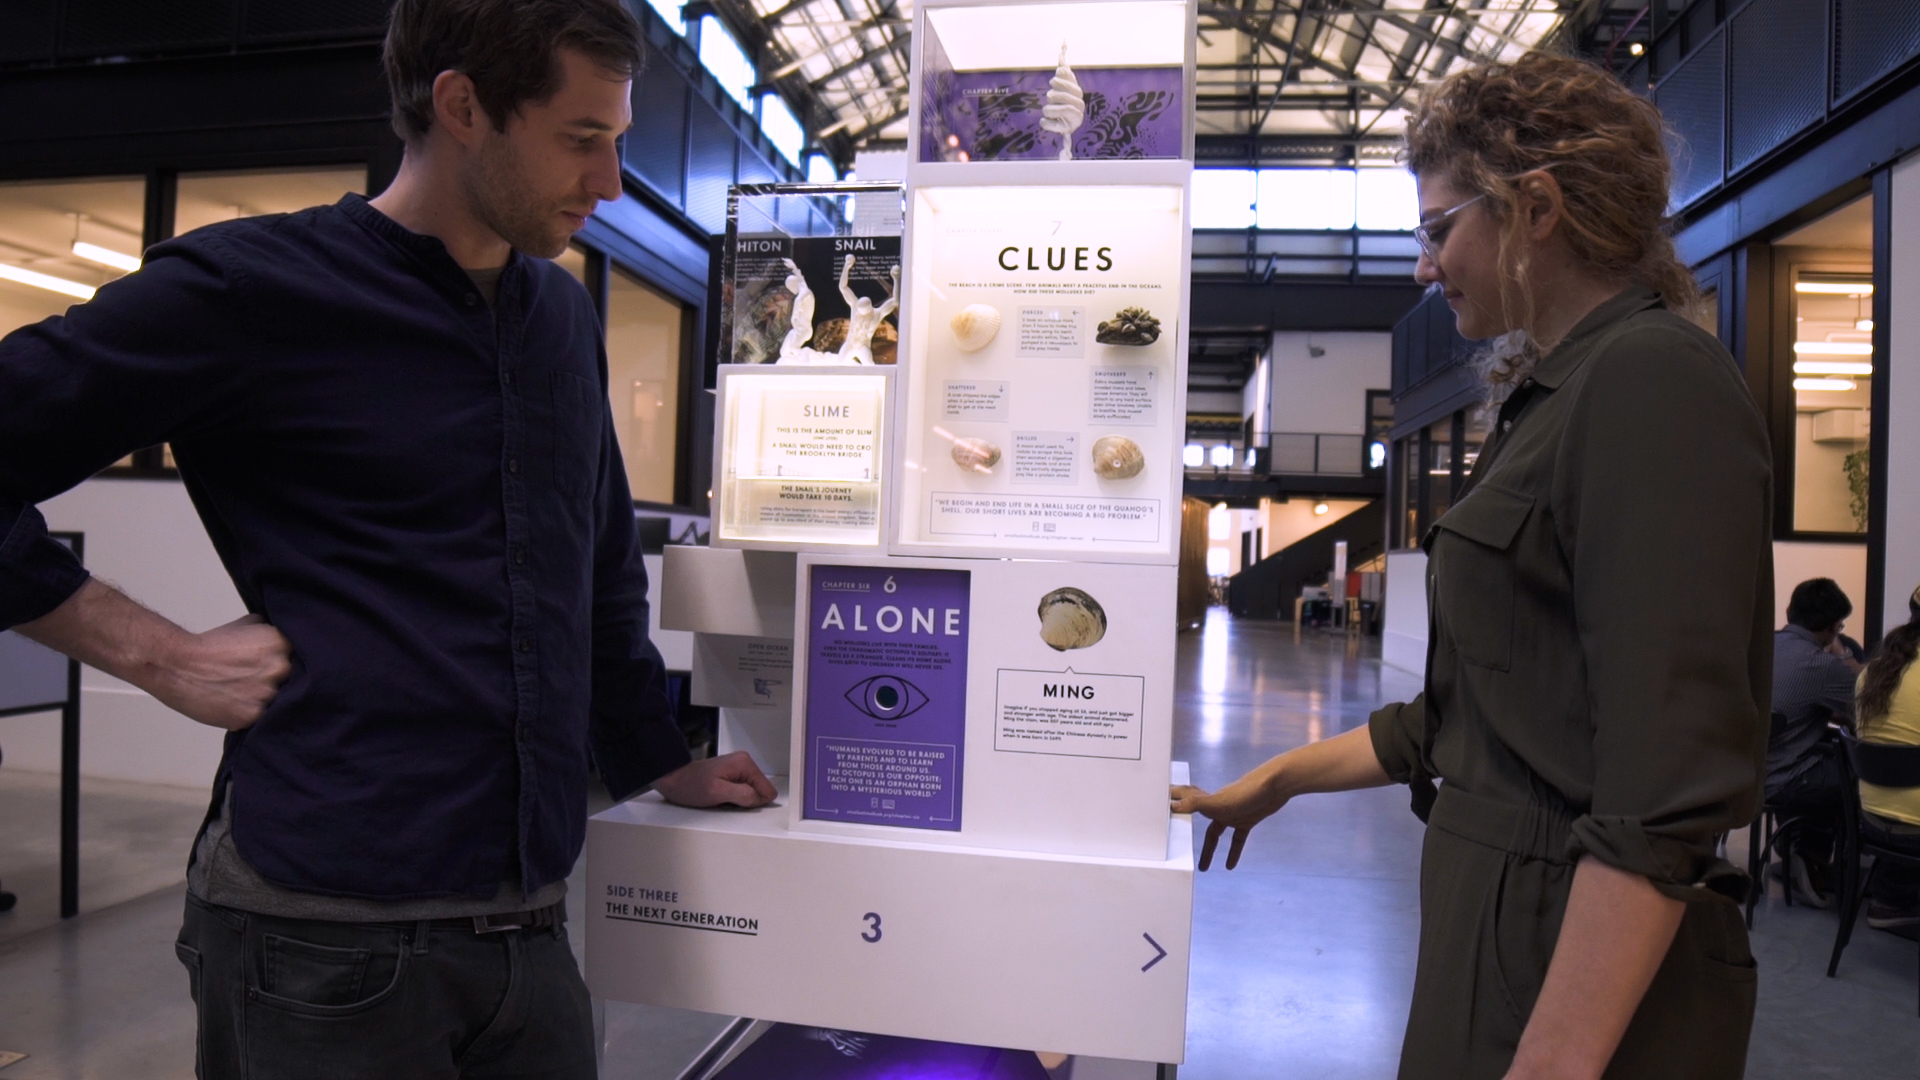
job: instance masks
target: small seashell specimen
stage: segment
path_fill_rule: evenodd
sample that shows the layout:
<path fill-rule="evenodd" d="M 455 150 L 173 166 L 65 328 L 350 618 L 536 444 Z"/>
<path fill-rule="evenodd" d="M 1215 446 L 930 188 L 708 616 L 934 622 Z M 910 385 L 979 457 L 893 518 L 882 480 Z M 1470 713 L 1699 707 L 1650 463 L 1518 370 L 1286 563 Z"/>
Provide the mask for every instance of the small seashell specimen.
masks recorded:
<path fill-rule="evenodd" d="M 1093 467 L 1096 474 L 1102 478 L 1115 480 L 1132 478 L 1142 471 L 1145 462 L 1144 454 L 1140 447 L 1130 439 L 1123 436 L 1112 435 L 1102 437 L 1095 441 L 1092 448 Z"/>
<path fill-rule="evenodd" d="M 1039 602 L 1038 613 L 1041 624 L 1040 637 L 1052 648 L 1059 651 L 1089 647 L 1100 641 L 1107 630 L 1107 620 L 1101 605 L 1089 594 L 1076 588 L 1062 587 L 1047 593 Z"/>
<path fill-rule="evenodd" d="M 992 341 L 1001 325 L 1002 317 L 995 307 L 984 304 L 971 304 L 955 314 L 949 322 L 958 347 L 964 352 L 972 353 L 982 349 Z"/>
<path fill-rule="evenodd" d="M 1001 449 L 995 444 L 985 439 L 970 437 L 962 437 L 954 440 L 950 454 L 955 463 L 965 470 L 988 475 L 1001 458 Z"/>
<path fill-rule="evenodd" d="M 1160 335 L 1160 321 L 1145 309 L 1137 307 L 1131 307 L 1120 310 L 1112 320 L 1099 322 L 1096 329 L 1096 342 L 1109 345 L 1144 346 L 1153 343 Z"/>

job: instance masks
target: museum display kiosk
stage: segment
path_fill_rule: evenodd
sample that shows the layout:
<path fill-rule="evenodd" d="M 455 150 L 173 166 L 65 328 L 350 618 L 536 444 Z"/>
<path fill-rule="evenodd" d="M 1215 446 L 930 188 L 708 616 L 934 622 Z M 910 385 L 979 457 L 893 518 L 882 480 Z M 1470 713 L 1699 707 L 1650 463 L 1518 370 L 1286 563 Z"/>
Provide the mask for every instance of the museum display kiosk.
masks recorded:
<path fill-rule="evenodd" d="M 692 811 L 647 794 L 593 817 L 588 832 L 587 981 L 598 997 L 860 1032 L 1163 1064 L 1183 1060 L 1193 862 L 1190 820 L 1169 815 L 1165 786 L 1185 771 L 1171 759 L 1176 579 L 1187 334 L 1189 181 L 1192 167 L 1194 6 L 1180 0 L 1061 0 L 1044 3 L 921 3 L 916 9 L 906 190 L 747 189 L 760 221 L 729 228 L 716 430 L 712 546 L 666 549 L 661 625 L 694 633 L 694 700 L 721 709 L 720 750 L 748 750 L 780 787 L 776 805 L 753 811 Z"/>

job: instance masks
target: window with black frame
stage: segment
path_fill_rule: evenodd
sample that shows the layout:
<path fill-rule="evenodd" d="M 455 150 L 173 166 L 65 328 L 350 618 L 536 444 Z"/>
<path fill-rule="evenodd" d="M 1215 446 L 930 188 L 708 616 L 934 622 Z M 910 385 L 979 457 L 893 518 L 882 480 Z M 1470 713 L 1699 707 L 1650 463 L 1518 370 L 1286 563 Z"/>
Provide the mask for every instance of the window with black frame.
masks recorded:
<path fill-rule="evenodd" d="M 1789 526 L 1793 535 L 1864 536 L 1868 528 L 1868 439 L 1873 420 L 1871 406 L 1874 363 L 1872 196 L 1860 199 L 1775 241 L 1775 271 L 1792 330 L 1783 336 L 1791 353 L 1775 360 L 1790 365 L 1790 372 L 1778 372 L 1775 384 L 1791 404 L 1790 425 L 1777 428 L 1776 471 L 1790 470 Z"/>

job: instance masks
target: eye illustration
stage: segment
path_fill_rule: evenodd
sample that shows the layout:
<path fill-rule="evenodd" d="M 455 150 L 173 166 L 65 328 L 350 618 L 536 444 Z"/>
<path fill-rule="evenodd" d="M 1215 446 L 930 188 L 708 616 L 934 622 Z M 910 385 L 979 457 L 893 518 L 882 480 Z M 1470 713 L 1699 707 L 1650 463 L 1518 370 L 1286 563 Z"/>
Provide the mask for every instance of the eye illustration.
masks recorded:
<path fill-rule="evenodd" d="M 904 679 L 889 675 L 875 675 L 850 687 L 845 696 L 861 713 L 878 720 L 898 720 L 910 715 L 927 704 L 928 698 L 921 689 Z"/>

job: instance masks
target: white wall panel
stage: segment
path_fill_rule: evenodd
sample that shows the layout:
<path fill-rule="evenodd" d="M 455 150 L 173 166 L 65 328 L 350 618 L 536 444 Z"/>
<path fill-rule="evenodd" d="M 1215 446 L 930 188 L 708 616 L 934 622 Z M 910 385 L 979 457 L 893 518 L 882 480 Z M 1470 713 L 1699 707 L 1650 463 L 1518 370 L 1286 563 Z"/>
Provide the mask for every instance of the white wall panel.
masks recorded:
<path fill-rule="evenodd" d="M 1884 425 L 1888 437 L 1885 604 L 1885 627 L 1898 626 L 1907 619 L 1907 597 L 1920 581 L 1920 156 L 1899 163 L 1893 170 L 1891 204 L 1890 284 L 1887 369 L 1888 415 L 1874 417 L 1874 423 Z"/>

